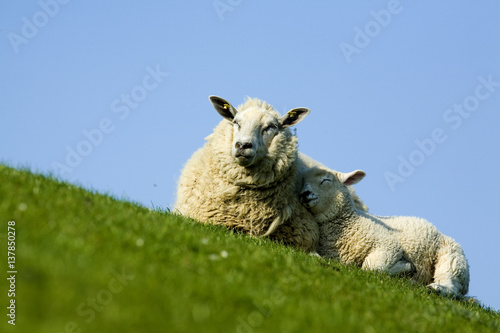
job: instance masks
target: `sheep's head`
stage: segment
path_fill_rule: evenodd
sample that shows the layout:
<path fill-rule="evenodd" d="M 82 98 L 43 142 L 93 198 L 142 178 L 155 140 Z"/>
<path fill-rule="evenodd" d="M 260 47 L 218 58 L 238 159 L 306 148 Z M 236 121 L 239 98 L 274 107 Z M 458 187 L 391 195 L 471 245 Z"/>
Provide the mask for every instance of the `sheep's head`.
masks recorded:
<path fill-rule="evenodd" d="M 306 207 L 316 216 L 318 220 L 329 219 L 338 215 L 340 211 L 344 209 L 347 205 L 353 209 L 354 205 L 351 194 L 347 186 L 355 184 L 364 178 L 365 172 L 361 170 L 357 170 L 349 173 L 342 173 L 322 168 L 314 167 L 302 173 L 303 185 L 300 194 L 300 201 Z"/>
<path fill-rule="evenodd" d="M 264 102 L 254 104 L 239 110 L 235 109 L 228 101 L 216 96 L 208 97 L 218 113 L 224 118 L 233 124 L 233 137 L 231 154 L 239 165 L 245 167 L 250 167 L 257 164 L 261 159 L 267 155 L 274 139 L 285 131 L 286 128 L 297 124 L 311 112 L 306 108 L 297 108 L 290 110 L 287 114 L 282 117 L 267 104 Z"/>

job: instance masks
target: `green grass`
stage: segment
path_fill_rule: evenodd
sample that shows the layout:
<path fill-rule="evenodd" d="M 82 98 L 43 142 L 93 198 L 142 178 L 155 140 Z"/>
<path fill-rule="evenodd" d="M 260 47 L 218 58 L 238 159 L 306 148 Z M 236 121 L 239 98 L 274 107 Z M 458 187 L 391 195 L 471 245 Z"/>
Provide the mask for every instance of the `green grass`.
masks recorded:
<path fill-rule="evenodd" d="M 428 292 L 424 287 L 411 285 L 408 281 L 333 263 L 267 240 L 254 238 L 196 222 L 164 211 L 155 211 L 42 176 L 0 165 L 0 235 L 2 268 L 7 276 L 7 221 L 15 221 L 16 237 L 16 327 L 7 324 L 8 286 L 6 278 L 0 279 L 0 298 L 3 311 L 0 332 L 317 332 L 324 331 L 357 332 L 500 332 L 500 314 L 474 303 L 449 299 Z"/>

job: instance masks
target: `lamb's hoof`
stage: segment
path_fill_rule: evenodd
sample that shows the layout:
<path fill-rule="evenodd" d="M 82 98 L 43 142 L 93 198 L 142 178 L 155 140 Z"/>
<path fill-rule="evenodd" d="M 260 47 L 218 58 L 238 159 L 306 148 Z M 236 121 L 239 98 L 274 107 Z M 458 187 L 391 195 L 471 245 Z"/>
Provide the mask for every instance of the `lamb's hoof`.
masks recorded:
<path fill-rule="evenodd" d="M 416 268 L 413 263 L 409 262 L 408 261 L 405 265 L 405 269 L 400 273 L 404 276 L 405 276 L 409 277 L 414 275 L 417 271 Z"/>
<path fill-rule="evenodd" d="M 442 289 L 440 285 L 435 283 L 433 283 L 426 286 L 429 294 L 441 294 L 441 289 Z"/>
<path fill-rule="evenodd" d="M 415 272 L 416 274 L 416 269 L 414 265 L 410 262 L 404 259 L 395 263 L 388 271 L 391 275 L 400 276 L 412 276 Z"/>
<path fill-rule="evenodd" d="M 432 283 L 426 286 L 430 292 L 436 293 L 440 295 L 452 298 L 454 298 L 458 299 L 463 297 L 456 289 L 454 286 L 447 286 L 442 284 L 436 283 Z"/>
<path fill-rule="evenodd" d="M 476 298 L 472 296 L 464 296 L 463 299 L 464 302 L 469 304 L 480 305 L 481 305 L 481 302 Z"/>

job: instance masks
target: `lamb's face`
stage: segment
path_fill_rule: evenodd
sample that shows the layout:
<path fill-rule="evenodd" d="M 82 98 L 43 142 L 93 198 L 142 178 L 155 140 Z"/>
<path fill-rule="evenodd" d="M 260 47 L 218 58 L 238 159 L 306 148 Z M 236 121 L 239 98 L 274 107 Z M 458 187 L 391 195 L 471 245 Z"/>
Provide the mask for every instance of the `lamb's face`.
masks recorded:
<path fill-rule="evenodd" d="M 313 215 L 321 215 L 336 216 L 340 207 L 341 199 L 344 185 L 340 182 L 335 173 L 325 170 L 317 168 L 312 168 L 303 174 L 303 186 L 300 193 L 300 199 L 302 204 L 310 210 Z"/>
<path fill-rule="evenodd" d="M 305 171 L 302 176 L 303 180 L 303 186 L 300 193 L 300 197 L 301 203 L 311 211 L 320 222 L 333 218 L 339 214 L 343 209 L 354 209 L 354 203 L 348 185 L 352 185 L 364 178 L 365 172 L 361 170 L 357 170 L 349 173 L 343 173 L 318 167 L 314 167 Z"/>
<path fill-rule="evenodd" d="M 233 130 L 232 155 L 240 166 L 249 167 L 259 162 L 262 158 L 268 154 L 268 150 L 277 134 L 279 134 L 281 125 L 278 118 L 257 108 L 251 108 L 237 113 L 233 120 Z"/>
<path fill-rule="evenodd" d="M 246 107 L 241 110 L 237 110 L 228 101 L 216 96 L 210 96 L 209 98 L 215 108 L 224 118 L 232 123 L 233 127 L 233 134 L 231 150 L 232 156 L 238 164 L 244 167 L 250 167 L 259 163 L 270 151 L 274 141 L 277 136 L 283 138 L 284 134 L 289 132 L 287 127 L 298 124 L 310 111 L 306 108 L 298 108 L 290 110 L 287 114 L 282 117 L 264 102 L 255 103 L 250 107 Z"/>

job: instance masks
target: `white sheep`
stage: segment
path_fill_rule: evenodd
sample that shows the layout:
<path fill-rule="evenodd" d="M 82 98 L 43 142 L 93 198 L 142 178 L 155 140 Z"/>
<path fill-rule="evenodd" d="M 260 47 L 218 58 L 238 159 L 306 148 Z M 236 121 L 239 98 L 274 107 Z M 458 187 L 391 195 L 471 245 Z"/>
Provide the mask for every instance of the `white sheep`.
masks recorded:
<path fill-rule="evenodd" d="M 174 210 L 205 223 L 219 224 L 257 236 L 268 236 L 289 245 L 309 251 L 315 251 L 318 243 L 319 233 L 318 226 L 313 216 L 299 201 L 297 179 L 297 137 L 292 134 L 288 127 L 298 124 L 310 111 L 306 108 L 294 108 L 282 117 L 267 103 L 258 99 L 247 99 L 245 103 L 236 109 L 228 101 L 216 96 L 210 96 L 209 99 L 219 114 L 224 118 L 207 138 L 205 145 L 193 154 L 184 167 L 178 183 L 177 199 Z"/>
<path fill-rule="evenodd" d="M 319 167 L 313 167 L 303 173 L 304 184 L 300 195 L 301 201 L 315 216 L 320 226 L 320 237 L 318 253 L 325 257 L 338 260 L 344 263 L 357 265 L 363 268 L 384 267 L 385 263 L 397 263 L 404 266 L 405 259 L 401 259 L 401 247 L 405 257 L 414 265 L 415 273 L 408 267 L 399 273 L 412 273 L 412 280 L 426 285 L 445 295 L 460 297 L 468 293 L 469 281 L 469 267 L 461 246 L 451 238 L 442 234 L 430 223 L 422 218 L 401 216 L 389 217 L 376 216 L 355 208 L 350 192 L 347 187 L 360 181 L 365 175 L 364 171 L 358 170 L 346 174 Z M 389 272 L 394 269 L 389 265 Z"/>

